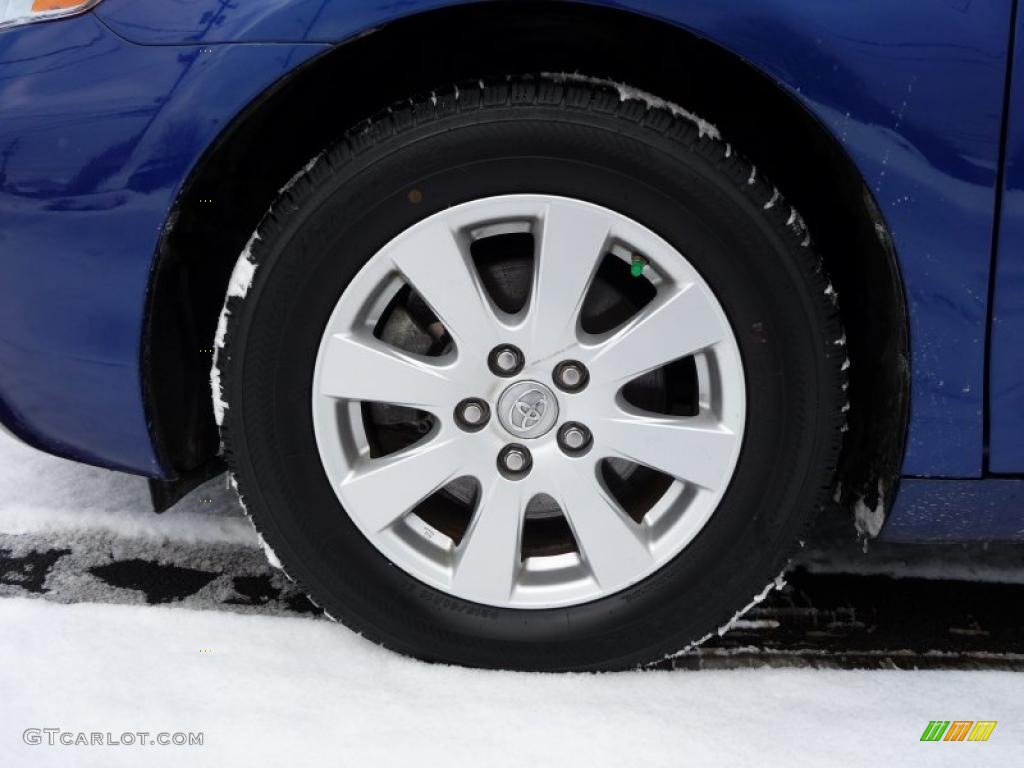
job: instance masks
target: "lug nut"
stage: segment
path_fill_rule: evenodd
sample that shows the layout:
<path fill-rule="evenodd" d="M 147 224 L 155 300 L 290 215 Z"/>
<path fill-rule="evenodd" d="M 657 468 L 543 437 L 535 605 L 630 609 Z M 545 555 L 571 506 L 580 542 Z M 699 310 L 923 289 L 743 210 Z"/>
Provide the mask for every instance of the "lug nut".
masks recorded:
<path fill-rule="evenodd" d="M 529 450 L 522 445 L 512 444 L 503 448 L 499 454 L 498 459 L 499 468 L 503 470 L 506 474 L 515 478 L 525 476 L 529 471 L 532 465 L 532 459 Z"/>
<path fill-rule="evenodd" d="M 582 372 L 576 367 L 571 365 L 564 368 L 561 372 L 560 380 L 563 386 L 570 387 L 578 386 L 582 378 Z"/>
<path fill-rule="evenodd" d="M 513 345 L 499 345 L 489 354 L 488 363 L 493 373 L 500 376 L 507 377 L 514 376 L 522 370 L 524 363 L 523 353 Z"/>
<path fill-rule="evenodd" d="M 584 425 L 574 422 L 568 422 L 559 429 L 558 436 L 558 442 L 563 451 L 567 453 L 576 455 L 584 453 L 589 448 L 592 438 L 590 431 Z"/>
<path fill-rule="evenodd" d="M 475 430 L 480 428 L 486 424 L 489 418 L 489 407 L 485 402 L 477 398 L 467 398 L 459 403 L 455 410 L 455 416 L 458 423 L 463 429 L 470 430 Z"/>
<path fill-rule="evenodd" d="M 577 392 L 583 389 L 587 385 L 589 377 L 587 370 L 583 364 L 577 361 L 569 361 L 560 362 L 554 371 L 553 380 L 557 386 L 567 392 Z"/>
<path fill-rule="evenodd" d="M 579 429 L 574 427 L 566 430 L 563 434 L 563 442 L 568 449 L 577 450 L 584 446 L 586 442 L 586 435 Z"/>
<path fill-rule="evenodd" d="M 526 455 L 521 451 L 513 449 L 505 453 L 503 458 L 506 469 L 513 472 L 519 472 L 526 466 Z"/>
<path fill-rule="evenodd" d="M 496 356 L 496 364 L 503 372 L 508 372 L 514 369 L 518 363 L 515 353 L 508 349 L 504 349 Z"/>

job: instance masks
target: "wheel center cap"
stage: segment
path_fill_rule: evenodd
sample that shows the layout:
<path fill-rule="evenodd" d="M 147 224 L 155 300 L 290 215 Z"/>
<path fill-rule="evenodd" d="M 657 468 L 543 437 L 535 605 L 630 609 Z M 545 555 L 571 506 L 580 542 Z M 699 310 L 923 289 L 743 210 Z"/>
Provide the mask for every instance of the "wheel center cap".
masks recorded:
<path fill-rule="evenodd" d="M 517 382 L 507 387 L 498 400 L 497 412 L 500 423 L 511 434 L 517 437 L 527 439 L 537 438 L 548 432 L 558 420 L 558 404 L 554 393 L 548 386 L 535 381 L 527 380 Z"/>

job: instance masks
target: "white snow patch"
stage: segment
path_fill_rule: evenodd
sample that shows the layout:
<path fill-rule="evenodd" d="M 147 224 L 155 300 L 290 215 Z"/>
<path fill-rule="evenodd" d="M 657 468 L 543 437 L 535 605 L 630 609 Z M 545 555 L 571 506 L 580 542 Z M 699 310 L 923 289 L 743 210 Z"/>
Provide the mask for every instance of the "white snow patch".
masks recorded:
<path fill-rule="evenodd" d="M 210 374 L 211 395 L 216 425 L 222 426 L 225 412 L 228 406 L 223 396 L 222 380 L 219 362 L 220 354 L 224 347 L 230 313 L 228 306 L 232 298 L 244 299 L 253 281 L 257 265 L 252 261 L 252 250 L 256 242 L 261 239 L 258 230 L 250 238 L 235 264 L 229 282 L 223 306 L 218 320 L 214 343 L 214 351 Z M 307 170 L 317 163 L 319 156 L 306 165 Z M 293 181 L 300 177 L 302 171 Z"/>
<path fill-rule="evenodd" d="M 49 509 L 15 503 L 0 509 L 0 532 L 10 535 L 56 534 L 79 535 L 101 531 L 109 532 L 125 539 L 148 540 L 164 543 L 175 542 L 190 544 L 233 544 L 254 547 L 258 544 L 254 529 L 244 517 L 228 517 L 176 510 L 157 515 L 150 509 L 141 508 L 125 512 L 93 511 L 88 512 L 71 509 Z"/>
<path fill-rule="evenodd" d="M 824 294 L 829 297 L 834 307 L 838 304 L 838 295 L 831 282 L 829 281 L 826 286 Z"/>
<path fill-rule="evenodd" d="M 761 592 L 754 596 L 750 602 L 734 614 L 731 619 L 714 631 L 707 634 L 678 651 L 666 655 L 664 659 L 672 659 L 683 655 L 704 643 L 715 635 L 722 636 L 735 626 L 736 622 L 745 614 L 755 606 L 764 601 L 773 590 L 782 590 L 786 583 L 784 578 L 785 569 L 763 588 Z"/>
<path fill-rule="evenodd" d="M 234 498 L 216 479 L 202 485 L 163 514 L 154 514 L 145 479 L 77 463 L 42 453 L 4 435 L 0 435 L 0 533 L 11 535 L 48 535 L 74 538 L 99 531 L 112 533 L 125 538 L 162 542 L 235 544 L 252 547 L 257 546 L 256 534 L 250 523 L 240 514 Z"/>
<path fill-rule="evenodd" d="M 303 766 L 331 763 L 349 766 L 428 766 L 508 768 L 527 766 L 745 766 L 798 768 L 933 765 L 1018 765 L 1024 707 L 1019 672 L 759 669 L 552 675 L 493 672 L 421 663 L 384 650 L 333 623 L 309 619 L 245 615 L 160 606 L 62 605 L 42 600 L 0 599 L 0 677 L 0 716 L 7 725 L 0 760 L 6 766 L 204 767 Z M 204 746 L 30 746 L 20 738 L 24 729 L 54 727 L 66 732 L 204 732 Z M 937 717 L 988 717 L 1000 723 L 986 744 L 922 745 L 918 739 L 928 721 Z M 978 760 L 959 753 L 977 745 Z M 958 712 L 935 714 L 936 704 Z"/>
<path fill-rule="evenodd" d="M 780 196 L 779 190 L 773 187 L 773 193 L 769 201 L 763 206 L 764 210 L 768 210 L 772 208 L 776 203 Z"/>
<path fill-rule="evenodd" d="M 235 264 L 228 285 L 226 296 L 231 297 L 245 298 L 254 278 L 256 267 L 255 263 L 251 260 L 252 249 L 255 243 L 261 239 L 257 230 L 250 238 Z"/>
<path fill-rule="evenodd" d="M 736 613 L 731 620 L 717 630 L 717 633 L 720 637 L 734 627 L 737 621 L 745 614 L 759 603 L 763 602 L 772 591 L 781 590 L 785 587 L 785 570 L 783 570 L 768 584 L 745 606 Z"/>
<path fill-rule="evenodd" d="M 223 397 L 223 391 L 221 381 L 221 376 L 218 364 L 217 353 L 215 350 L 213 364 L 211 368 L 210 377 L 212 403 L 214 410 L 215 422 L 219 428 L 223 425 L 224 414 L 228 406 Z"/>
<path fill-rule="evenodd" d="M 227 328 L 227 319 L 230 313 L 226 311 L 222 311 L 218 319 L 218 322 L 215 334 L 214 344 L 215 348 L 223 348 L 226 336 Z"/>
<path fill-rule="evenodd" d="M 230 472 L 228 474 L 230 487 L 234 492 L 238 504 L 252 529 L 256 534 L 258 542 L 264 551 L 269 564 L 274 568 L 281 571 L 286 578 L 293 583 L 297 583 L 285 569 L 280 559 L 256 528 L 255 522 L 249 512 L 239 488 L 236 476 Z M 307 595 L 307 600 L 320 607 L 313 598 Z"/>
<path fill-rule="evenodd" d="M 878 501 L 874 507 L 869 507 L 863 497 L 857 500 L 854 509 L 855 526 L 858 534 L 871 538 L 877 537 L 880 532 L 885 519 L 884 490 L 882 482 L 879 478 L 877 485 Z"/>
<path fill-rule="evenodd" d="M 620 82 L 574 73 L 556 73 L 546 72 L 541 75 L 562 82 L 576 82 L 613 87 L 617 90 L 621 101 L 636 100 L 646 103 L 649 108 L 658 108 L 666 110 L 693 123 L 697 126 L 700 139 L 706 137 L 716 140 L 721 140 L 721 134 L 716 126 L 676 104 L 648 92 Z"/>
<path fill-rule="evenodd" d="M 774 619 L 759 619 L 755 620 L 739 619 L 733 622 L 731 629 L 772 629 L 780 627 L 780 622 Z"/>
<path fill-rule="evenodd" d="M 318 163 L 325 153 L 321 152 L 310 160 L 305 166 L 295 173 L 283 187 L 279 189 L 278 194 L 279 196 L 290 190 L 303 176 L 312 170 L 314 166 Z"/>
<path fill-rule="evenodd" d="M 257 533 L 259 543 L 262 547 L 269 563 L 272 567 L 278 570 L 283 570 L 283 566 L 276 554 L 260 533 Z"/>
<path fill-rule="evenodd" d="M 219 316 L 215 335 L 213 360 L 211 365 L 210 380 L 212 403 L 214 410 L 215 421 L 218 427 L 222 425 L 224 413 L 227 406 L 223 398 L 220 369 L 218 364 L 220 351 L 224 347 L 227 328 L 228 317 L 230 313 L 225 303 Z"/>

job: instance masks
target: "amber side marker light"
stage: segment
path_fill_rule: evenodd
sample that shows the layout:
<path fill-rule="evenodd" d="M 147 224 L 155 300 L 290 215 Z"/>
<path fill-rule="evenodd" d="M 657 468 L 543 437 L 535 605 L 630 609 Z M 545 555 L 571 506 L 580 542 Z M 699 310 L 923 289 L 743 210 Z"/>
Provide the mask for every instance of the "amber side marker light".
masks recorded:
<path fill-rule="evenodd" d="M 31 10 L 35 12 L 45 11 L 73 9 L 88 5 L 88 0 L 34 0 Z"/>
<path fill-rule="evenodd" d="M 81 13 L 97 5 L 101 0 L 0 0 L 0 28 L 4 28 L 41 21 L 46 21 Z"/>

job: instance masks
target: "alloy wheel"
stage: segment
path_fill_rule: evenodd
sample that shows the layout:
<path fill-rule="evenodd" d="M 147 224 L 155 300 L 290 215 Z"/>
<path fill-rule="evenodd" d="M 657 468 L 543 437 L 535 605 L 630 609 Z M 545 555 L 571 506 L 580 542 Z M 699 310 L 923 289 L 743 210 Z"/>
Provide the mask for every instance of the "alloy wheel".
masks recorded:
<path fill-rule="evenodd" d="M 546 195 L 509 195 L 468 201 L 420 221 L 379 249 L 345 290 L 325 327 L 317 358 L 311 399 L 319 457 L 341 505 L 365 537 L 395 565 L 423 582 L 455 596 L 491 606 L 532 609 L 575 605 L 610 595 L 646 578 L 679 554 L 710 520 L 732 477 L 743 441 L 746 401 L 744 373 L 733 329 L 710 287 L 678 250 L 639 222 L 607 208 L 582 201 Z M 522 306 L 510 306 L 491 291 L 473 254 L 478 243 L 511 235 L 528 245 L 528 285 Z M 610 264 L 628 279 L 644 281 L 645 301 L 609 328 L 585 321 L 597 277 Z M 685 390 L 686 407 L 664 406 L 665 398 L 634 395 L 642 381 Z M 413 436 L 383 449 L 378 432 L 392 425 L 375 416 L 384 406 Z M 410 316 L 423 344 L 408 334 L 382 334 L 397 308 Z M 444 500 L 464 515 L 436 512 Z"/>

